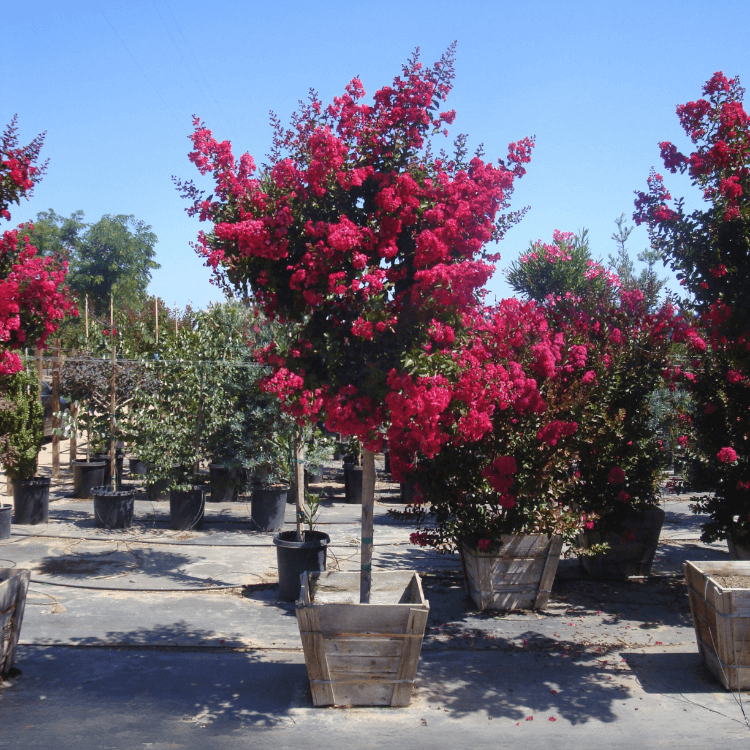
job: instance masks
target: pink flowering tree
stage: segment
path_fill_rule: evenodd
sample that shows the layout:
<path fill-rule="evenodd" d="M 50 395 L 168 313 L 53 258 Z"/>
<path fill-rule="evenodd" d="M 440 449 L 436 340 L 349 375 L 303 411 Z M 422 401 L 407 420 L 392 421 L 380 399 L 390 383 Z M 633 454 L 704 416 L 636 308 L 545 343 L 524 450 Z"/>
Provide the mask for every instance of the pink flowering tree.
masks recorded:
<path fill-rule="evenodd" d="M 670 369 L 670 356 L 674 342 L 688 339 L 703 343 L 668 301 L 651 313 L 640 289 L 624 290 L 617 276 L 593 259 L 584 238 L 556 231 L 552 245 L 537 242 L 510 271 L 509 279 L 515 290 L 532 298 L 538 289 L 551 289 L 537 282 L 539 278 L 554 278 L 561 285 L 538 302 L 544 306 L 552 327 L 586 349 L 589 357 L 583 379 L 589 386 L 589 400 L 581 403 L 575 417 L 579 427 L 574 438 L 575 468 L 574 482 L 567 489 L 565 499 L 597 518 L 596 527 L 601 530 L 618 532 L 627 518 L 657 503 L 661 474 L 667 463 L 667 452 L 663 449 L 654 416 L 654 394 L 668 376 L 670 383 L 683 374 Z"/>
<path fill-rule="evenodd" d="M 29 241 L 30 224 L 0 233 L 0 375 L 12 375 L 24 367 L 16 350 L 25 346 L 36 347 L 43 346 L 48 336 L 54 332 L 66 314 L 77 314 L 65 286 L 67 263 L 52 257 L 39 257 L 36 249 Z M 10 221 L 10 207 L 29 195 L 46 167 L 36 165 L 44 136 L 39 136 L 26 146 L 19 146 L 15 117 L 0 137 L 0 218 Z"/>
<path fill-rule="evenodd" d="M 428 522 L 411 540 L 447 553 L 465 545 L 485 551 L 500 545 L 502 534 L 521 533 L 562 534 L 567 542 L 575 542 L 578 533 L 589 519 L 562 500 L 576 482 L 572 468 L 577 456 L 577 417 L 589 401 L 595 383 L 584 375 L 590 371 L 588 346 L 551 329 L 545 310 L 534 303 L 511 299 L 466 317 L 460 333 L 463 344 L 459 352 L 436 349 L 422 362 L 421 373 L 431 365 L 432 375 L 402 373 L 388 398 L 393 418 L 391 457 L 392 471 L 416 479 L 418 495 L 429 500 Z M 450 367 L 440 360 L 448 355 Z"/>
<path fill-rule="evenodd" d="M 289 411 L 300 419 L 324 419 L 329 429 L 360 438 L 368 452 L 380 449 L 393 421 L 388 398 L 400 376 L 416 369 L 427 350 L 453 340 L 462 315 L 475 308 L 496 256 L 486 251 L 486 243 L 499 240 L 520 215 L 507 212 L 515 180 L 523 175 L 534 142 L 528 138 L 511 144 L 506 157 L 493 164 L 467 152 L 465 136 L 457 139 L 450 155 L 433 144 L 454 120 L 455 112 L 443 108 L 454 78 L 454 45 L 434 66 L 424 67 L 415 54 L 392 84 L 379 89 L 368 102 L 361 81 L 356 77 L 332 103 L 324 107 L 313 91 L 285 129 L 274 116 L 274 142 L 268 161 L 259 171 L 249 153 L 235 158 L 228 142 L 220 142 L 196 119 L 190 158 L 202 175 L 212 176 L 213 194 L 207 197 L 193 183 L 178 183 L 191 202 L 189 212 L 213 225 L 199 236 L 198 249 L 215 272 L 218 282 L 255 298 L 268 314 L 296 324 L 293 338 L 287 347 L 270 345 L 263 359 L 274 368 L 265 386 L 280 397 Z M 364 556 L 371 538 L 363 531 L 363 570 L 370 567 Z"/>
<path fill-rule="evenodd" d="M 686 173 L 701 192 L 705 206 L 686 214 L 682 200 L 672 200 L 661 175 L 651 171 L 647 191 L 637 193 L 635 220 L 647 224 L 657 247 L 664 252 L 680 280 L 694 300 L 694 313 L 700 319 L 703 345 L 686 369 L 692 381 L 694 445 L 688 445 L 693 470 L 691 479 L 695 487 L 713 492 L 695 507 L 711 516 L 703 528 L 703 539 L 710 542 L 731 536 L 750 545 L 750 326 L 750 296 L 747 291 L 747 281 L 750 276 L 750 122 L 743 103 L 744 91 L 738 78 L 729 78 L 718 72 L 704 85 L 701 98 L 676 107 L 678 117 L 693 149 L 686 155 L 669 141 L 659 144 L 664 165 L 670 173 Z"/>

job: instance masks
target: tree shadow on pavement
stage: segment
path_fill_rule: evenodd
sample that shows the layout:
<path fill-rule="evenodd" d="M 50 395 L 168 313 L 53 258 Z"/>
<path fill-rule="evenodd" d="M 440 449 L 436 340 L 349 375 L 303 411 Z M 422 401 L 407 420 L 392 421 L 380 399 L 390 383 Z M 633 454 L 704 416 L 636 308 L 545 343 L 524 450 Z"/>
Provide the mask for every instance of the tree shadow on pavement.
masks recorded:
<path fill-rule="evenodd" d="M 100 732 L 116 727 L 117 736 L 132 736 L 134 747 L 153 741 L 154 734 L 173 733 L 176 742 L 192 729 L 201 729 L 203 737 L 246 728 L 275 728 L 293 724 L 288 715 L 291 708 L 311 705 L 305 665 L 297 658 L 263 659 L 255 652 L 169 651 L 148 648 L 120 649 L 76 649 L 24 646 L 19 651 L 18 663 L 23 673 L 13 681 L 12 689 L 3 691 L 4 724 L 10 729 L 13 714 L 20 714 L 17 720 L 26 725 L 36 723 L 26 710 L 44 704 L 46 714 L 35 719 L 51 728 L 66 716 L 75 718 L 88 747 L 111 746 L 94 741 Z M 143 640 L 149 646 L 171 638 L 172 634 L 151 631 Z M 201 634 L 210 640 L 213 633 L 206 631 Z"/>
<path fill-rule="evenodd" d="M 583 724 L 592 720 L 607 723 L 615 721 L 614 704 L 631 697 L 633 684 L 631 677 L 618 667 L 619 657 L 589 653 L 569 655 L 565 644 L 552 643 L 535 632 L 523 633 L 526 648 L 502 652 L 504 644 L 498 643 L 498 650 L 463 651 L 459 654 L 423 653 L 418 673 L 419 697 L 432 706 L 448 712 L 454 719 L 484 711 L 490 717 L 522 722 L 527 720 L 544 721 L 564 719 L 573 724 Z"/>

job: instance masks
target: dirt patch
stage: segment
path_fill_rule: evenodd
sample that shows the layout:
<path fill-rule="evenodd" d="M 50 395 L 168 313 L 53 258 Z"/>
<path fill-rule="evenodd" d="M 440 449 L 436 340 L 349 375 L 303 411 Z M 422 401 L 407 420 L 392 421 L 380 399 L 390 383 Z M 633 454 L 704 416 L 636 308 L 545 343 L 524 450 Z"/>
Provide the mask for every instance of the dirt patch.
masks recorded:
<path fill-rule="evenodd" d="M 750 575 L 730 575 L 726 576 L 720 575 L 711 575 L 710 578 L 718 583 L 722 588 L 741 589 L 750 589 Z"/>

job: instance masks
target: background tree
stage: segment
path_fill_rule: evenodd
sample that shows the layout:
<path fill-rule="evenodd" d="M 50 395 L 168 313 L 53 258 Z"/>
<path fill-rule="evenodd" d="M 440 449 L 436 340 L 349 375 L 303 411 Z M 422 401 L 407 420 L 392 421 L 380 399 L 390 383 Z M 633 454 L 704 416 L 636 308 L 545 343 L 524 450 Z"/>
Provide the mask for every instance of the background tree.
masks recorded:
<path fill-rule="evenodd" d="M 83 211 L 76 211 L 69 217 L 62 217 L 51 209 L 37 214 L 31 235 L 36 246 L 43 255 L 58 255 L 65 258 L 70 264 L 69 284 L 78 297 L 81 307 L 87 295 L 91 312 L 108 311 L 110 294 L 115 296 L 119 306 L 138 307 L 146 298 L 152 271 L 161 267 L 154 259 L 157 239 L 150 226 L 130 215 L 106 215 L 94 224 L 85 223 Z"/>
<path fill-rule="evenodd" d="M 110 295 L 114 295 L 120 305 L 132 305 L 144 299 L 152 271 L 161 266 L 153 260 L 155 253 L 154 249 L 157 239 L 150 226 L 130 215 L 105 215 L 96 223 L 88 227 L 77 246 L 71 263 L 70 284 L 81 300 L 88 294 L 89 303 L 96 310 L 107 309 Z"/>
<path fill-rule="evenodd" d="M 636 276 L 636 269 L 627 249 L 627 242 L 634 228 L 627 225 L 625 214 L 621 214 L 615 221 L 617 229 L 611 236 L 617 247 L 616 253 L 608 256 L 609 266 L 617 275 L 623 288 L 629 290 L 640 289 L 644 296 L 644 300 L 649 311 L 653 311 L 657 309 L 661 293 L 666 283 L 666 278 L 660 278 L 657 274 L 655 268 L 658 262 L 666 262 L 663 253 L 656 247 L 647 248 L 637 255 L 637 260 L 646 264 L 646 268 L 641 269 L 640 273 Z"/>

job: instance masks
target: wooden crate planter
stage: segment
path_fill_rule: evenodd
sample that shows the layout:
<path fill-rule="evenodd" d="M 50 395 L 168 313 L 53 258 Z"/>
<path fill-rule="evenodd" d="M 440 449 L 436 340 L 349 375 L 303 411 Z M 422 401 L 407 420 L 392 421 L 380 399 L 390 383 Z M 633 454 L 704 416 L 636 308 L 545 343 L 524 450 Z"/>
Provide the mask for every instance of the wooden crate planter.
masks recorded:
<path fill-rule="evenodd" d="M 412 695 L 420 652 L 429 611 L 429 603 L 425 600 L 419 575 L 411 571 L 392 571 L 373 574 L 370 604 L 359 604 L 360 578 L 359 573 L 323 572 L 303 573 L 301 594 L 296 610 L 314 705 L 408 706 Z"/>
<path fill-rule="evenodd" d="M 685 561 L 684 568 L 698 647 L 704 662 L 709 669 L 727 689 L 738 690 L 750 688 L 750 588 L 728 588 L 715 580 L 714 576 L 750 576 L 750 562 L 740 561 L 725 562 L 721 561 L 699 562 Z"/>
<path fill-rule="evenodd" d="M 8 674 L 15 662 L 16 652 L 24 611 L 30 576 L 30 570 L 20 569 L 0 568 L 0 678 Z"/>
<path fill-rule="evenodd" d="M 511 534 L 501 536 L 501 548 L 488 552 L 482 552 L 468 546 L 461 547 L 461 561 L 466 584 L 472 599 L 480 610 L 543 609 L 547 605 L 562 549 L 562 537 L 558 535 L 550 537 L 544 534 Z"/>

